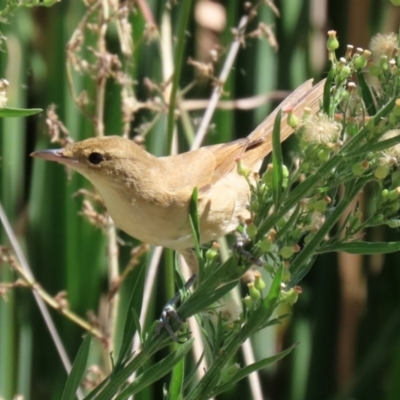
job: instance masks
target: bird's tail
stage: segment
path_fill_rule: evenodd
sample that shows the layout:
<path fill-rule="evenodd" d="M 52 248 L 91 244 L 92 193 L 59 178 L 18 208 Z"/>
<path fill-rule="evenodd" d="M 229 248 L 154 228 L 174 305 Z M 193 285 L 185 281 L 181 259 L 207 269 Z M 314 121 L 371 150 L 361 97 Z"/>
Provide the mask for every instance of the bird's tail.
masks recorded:
<path fill-rule="evenodd" d="M 320 108 L 320 100 L 322 99 L 325 83 L 325 79 L 313 86 L 312 84 L 313 80 L 311 79 L 306 81 L 293 92 L 249 135 L 250 143 L 260 141 L 257 151 L 258 154 L 262 153 L 265 158 L 272 150 L 272 132 L 275 119 L 280 108 L 284 111 L 290 109 L 300 119 L 306 106 L 311 109 L 311 114 L 314 114 L 318 112 Z M 286 123 L 286 118 L 282 118 L 281 125 L 281 143 L 293 133 L 293 129 Z"/>

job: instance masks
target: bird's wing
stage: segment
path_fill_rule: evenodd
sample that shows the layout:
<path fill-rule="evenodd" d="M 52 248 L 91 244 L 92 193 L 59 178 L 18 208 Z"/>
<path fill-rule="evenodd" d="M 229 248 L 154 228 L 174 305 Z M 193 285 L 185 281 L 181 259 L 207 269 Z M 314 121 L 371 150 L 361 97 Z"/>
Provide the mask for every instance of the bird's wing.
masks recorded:
<path fill-rule="evenodd" d="M 300 117 L 305 107 L 310 107 L 312 115 L 319 111 L 319 102 L 322 97 L 325 80 L 321 81 L 316 85 L 312 87 L 312 80 L 308 80 L 299 87 L 282 102 L 252 133 L 248 137 L 224 144 L 209 146 L 204 148 L 212 154 L 214 158 L 214 171 L 208 169 L 204 187 L 200 186 L 200 190 L 204 191 L 236 167 L 239 158 L 243 163 L 247 167 L 258 171 L 262 161 L 272 151 L 272 145 L 271 134 L 274 122 L 279 109 L 286 110 L 290 108 L 297 115 Z M 281 122 L 281 142 L 293 133 L 293 129 L 288 126 L 285 117 Z"/>
<path fill-rule="evenodd" d="M 311 113 L 319 112 L 319 100 L 321 99 L 325 80 L 312 87 L 312 79 L 304 83 L 291 94 L 246 138 L 239 139 L 232 142 L 203 147 L 199 149 L 167 158 L 176 171 L 171 174 L 170 191 L 188 190 L 194 186 L 198 187 L 200 194 L 205 193 L 217 182 L 238 166 L 236 161 L 241 160 L 244 165 L 257 172 L 262 161 L 272 150 L 271 133 L 274 122 L 279 109 L 285 110 L 291 108 L 296 115 L 301 116 L 305 107 L 311 107 Z M 281 120 L 281 141 L 285 140 L 294 130 L 286 124 L 286 117 Z"/>

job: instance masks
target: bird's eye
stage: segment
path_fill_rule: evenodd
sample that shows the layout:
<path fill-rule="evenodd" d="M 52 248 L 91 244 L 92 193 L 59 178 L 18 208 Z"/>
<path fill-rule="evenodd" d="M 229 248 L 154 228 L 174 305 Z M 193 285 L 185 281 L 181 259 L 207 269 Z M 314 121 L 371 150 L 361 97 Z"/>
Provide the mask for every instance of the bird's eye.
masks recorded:
<path fill-rule="evenodd" d="M 101 163 L 104 159 L 103 155 L 99 153 L 95 152 L 93 152 L 89 155 L 88 159 L 90 163 L 97 165 Z"/>

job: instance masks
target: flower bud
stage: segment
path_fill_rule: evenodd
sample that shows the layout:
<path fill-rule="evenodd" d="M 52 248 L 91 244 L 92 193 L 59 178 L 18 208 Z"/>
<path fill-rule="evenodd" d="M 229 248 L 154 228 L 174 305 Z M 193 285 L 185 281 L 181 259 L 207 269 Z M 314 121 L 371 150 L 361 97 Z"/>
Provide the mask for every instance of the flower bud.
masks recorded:
<path fill-rule="evenodd" d="M 363 175 L 364 171 L 364 170 L 360 164 L 358 164 L 360 163 L 356 164 L 352 167 L 352 171 L 354 175 L 358 177 L 359 176 Z"/>
<path fill-rule="evenodd" d="M 396 99 L 395 103 L 395 107 L 393 108 L 393 112 L 396 116 L 400 117 L 400 99 Z"/>
<path fill-rule="evenodd" d="M 247 285 L 249 290 L 249 294 L 252 300 L 256 301 L 260 299 L 261 295 L 259 291 L 255 288 L 254 283 L 255 282 L 249 282 Z"/>
<path fill-rule="evenodd" d="M 392 176 L 392 184 L 396 186 L 400 186 L 400 170 L 398 170 L 393 172 L 391 178 Z"/>
<path fill-rule="evenodd" d="M 316 201 L 314 204 L 314 211 L 318 211 L 321 212 L 325 211 L 327 206 L 327 202 L 323 199 L 323 200 Z"/>
<path fill-rule="evenodd" d="M 268 188 L 266 184 L 265 183 L 261 183 L 258 188 L 259 195 L 263 197 L 268 193 Z"/>
<path fill-rule="evenodd" d="M 247 296 L 243 298 L 243 302 L 246 308 L 251 309 L 249 310 L 253 309 L 254 305 L 254 303 L 251 297 L 249 296 Z"/>
<path fill-rule="evenodd" d="M 273 177 L 273 164 L 268 164 L 267 169 L 262 176 L 262 181 L 269 187 L 273 186 L 272 185 Z"/>
<path fill-rule="evenodd" d="M 320 160 L 324 162 L 328 161 L 330 157 L 330 151 L 327 149 L 322 149 L 318 151 L 318 156 L 319 160 Z"/>
<path fill-rule="evenodd" d="M 219 243 L 215 242 L 214 242 L 210 248 L 206 251 L 206 258 L 208 261 L 212 261 L 214 259 L 218 256 L 218 251 L 220 247 Z"/>
<path fill-rule="evenodd" d="M 250 238 L 254 238 L 256 236 L 257 232 L 257 228 L 255 224 L 253 223 L 251 223 L 246 226 L 246 232 Z"/>
<path fill-rule="evenodd" d="M 284 282 L 289 282 L 291 278 L 291 274 L 289 269 L 289 265 L 285 265 L 283 269 L 282 280 Z"/>
<path fill-rule="evenodd" d="M 302 290 L 300 286 L 296 286 L 286 291 L 282 291 L 280 295 L 280 299 L 282 303 L 285 303 L 291 305 L 291 306 L 297 302 L 298 298 L 298 297 L 302 292 Z"/>
<path fill-rule="evenodd" d="M 258 243 L 259 247 L 262 252 L 270 252 L 272 248 L 273 244 L 268 238 L 264 238 Z"/>
<path fill-rule="evenodd" d="M 369 67 L 369 71 L 370 75 L 374 77 L 378 77 L 380 75 L 381 71 L 379 67 L 377 65 L 371 64 Z"/>
<path fill-rule="evenodd" d="M 275 271 L 274 267 L 273 266 L 273 265 L 266 263 L 262 265 L 264 266 L 263 267 L 269 274 L 273 274 Z"/>
<path fill-rule="evenodd" d="M 250 175 L 251 171 L 250 169 L 243 165 L 241 161 L 239 159 L 237 162 L 237 171 L 239 175 L 244 177 L 246 178 Z"/>
<path fill-rule="evenodd" d="M 395 112 L 391 112 L 389 115 L 389 120 L 390 124 L 395 125 L 396 125 L 396 123 L 398 119 L 398 117 L 393 113 Z"/>
<path fill-rule="evenodd" d="M 304 107 L 303 112 L 302 119 L 303 121 L 307 119 L 311 114 L 311 110 L 312 111 L 310 107 Z"/>
<path fill-rule="evenodd" d="M 388 59 L 386 55 L 382 55 L 380 59 L 380 66 L 381 70 L 386 71 L 387 71 L 389 66 L 388 61 Z"/>
<path fill-rule="evenodd" d="M 257 273 L 254 273 L 255 281 L 254 280 L 254 285 L 257 290 L 262 291 L 265 287 L 266 286 L 265 283 L 262 278 L 260 273 L 259 272 L 255 272 Z"/>
<path fill-rule="evenodd" d="M 351 68 L 347 65 L 343 67 L 340 73 L 340 77 L 344 80 L 345 80 L 351 76 Z"/>
<path fill-rule="evenodd" d="M 346 130 L 347 134 L 351 136 L 355 136 L 358 133 L 359 129 L 359 128 L 354 118 L 348 118 L 346 121 Z"/>
<path fill-rule="evenodd" d="M 310 168 L 310 164 L 309 162 L 305 162 L 303 161 L 300 166 L 300 172 L 305 173 L 307 173 L 308 172 Z"/>
<path fill-rule="evenodd" d="M 397 188 L 388 192 L 388 199 L 393 201 L 396 200 L 400 197 L 400 187 L 397 187 Z"/>
<path fill-rule="evenodd" d="M 369 165 L 368 161 L 363 161 L 361 162 L 356 164 L 352 167 L 352 171 L 355 176 L 360 176 L 364 174 L 367 169 L 368 169 Z"/>
<path fill-rule="evenodd" d="M 240 368 L 239 364 L 235 363 L 222 370 L 221 377 L 221 381 L 222 383 L 229 382 L 234 375 L 240 370 Z"/>
<path fill-rule="evenodd" d="M 251 209 L 253 212 L 257 212 L 259 210 L 260 202 L 259 204 L 258 200 L 253 200 L 251 203 Z"/>
<path fill-rule="evenodd" d="M 371 52 L 368 50 L 364 50 L 362 54 L 356 58 L 355 57 L 354 65 L 356 68 L 357 69 L 361 69 L 365 68 L 368 62 L 369 56 L 370 58 Z"/>
<path fill-rule="evenodd" d="M 348 44 L 346 48 L 345 58 L 346 60 L 350 60 L 351 58 L 354 47 L 353 45 Z"/>
<path fill-rule="evenodd" d="M 299 119 L 293 112 L 291 109 L 286 111 L 287 115 L 287 123 L 290 128 L 295 129 L 298 127 L 299 123 Z"/>
<path fill-rule="evenodd" d="M 394 219 L 396 220 L 391 220 L 388 222 L 388 226 L 391 228 L 399 228 L 400 226 L 400 220 L 398 220 Z"/>
<path fill-rule="evenodd" d="M 279 252 L 279 253 L 283 258 L 287 259 L 291 257 L 295 252 L 293 246 L 283 246 Z"/>
<path fill-rule="evenodd" d="M 386 165 L 380 165 L 375 169 L 374 174 L 374 175 L 377 179 L 382 180 L 386 178 L 389 174 L 390 172 L 390 168 Z"/>
<path fill-rule="evenodd" d="M 339 43 L 336 36 L 336 31 L 332 30 L 328 31 L 328 39 L 326 45 L 327 49 L 331 52 L 333 52 L 339 47 Z"/>

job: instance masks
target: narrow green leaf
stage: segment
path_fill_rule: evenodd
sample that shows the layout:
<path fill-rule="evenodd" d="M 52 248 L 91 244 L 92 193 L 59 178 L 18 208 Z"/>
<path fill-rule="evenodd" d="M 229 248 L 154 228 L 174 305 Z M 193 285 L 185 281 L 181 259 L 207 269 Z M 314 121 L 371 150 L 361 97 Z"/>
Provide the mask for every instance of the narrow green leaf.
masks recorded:
<path fill-rule="evenodd" d="M 192 231 L 195 247 L 194 245 L 196 255 L 198 260 L 199 272 L 199 282 L 204 275 L 204 267 L 202 254 L 200 250 L 200 227 L 198 211 L 198 189 L 196 186 L 193 190 L 190 202 L 189 209 L 189 219 Z"/>
<path fill-rule="evenodd" d="M 331 89 L 333 80 L 335 73 L 334 69 L 332 68 L 331 68 L 325 82 L 323 96 L 323 112 L 328 115 L 330 115 L 331 99 Z"/>
<path fill-rule="evenodd" d="M 273 147 L 272 157 L 273 171 L 273 186 L 272 184 L 273 199 L 275 207 L 278 208 L 279 203 L 282 191 L 283 175 L 282 167 L 283 163 L 283 158 L 282 154 L 280 133 L 281 129 L 281 119 L 282 111 L 283 110 L 279 109 L 274 122 L 272 141 Z"/>
<path fill-rule="evenodd" d="M 42 112 L 43 110 L 38 108 L 30 109 L 10 108 L 0 108 L 0 118 L 3 117 L 25 117 L 33 115 Z"/>
<path fill-rule="evenodd" d="M 29 3 L 25 2 L 22 2 L 21 5 L 28 8 L 39 7 L 50 7 L 61 1 L 62 0 L 42 0 L 44 1 L 38 0 L 34 0 Z"/>
<path fill-rule="evenodd" d="M 369 144 L 357 150 L 352 151 L 346 154 L 345 153 L 345 157 L 352 158 L 350 157 L 355 157 L 365 155 L 365 154 L 370 152 L 372 153 L 385 150 L 386 149 L 394 146 L 399 143 L 400 143 L 400 135 L 384 140 L 371 144 Z"/>
<path fill-rule="evenodd" d="M 267 310 L 268 309 L 275 307 L 275 305 L 279 297 L 280 293 L 282 280 L 283 272 L 283 265 L 282 263 L 276 272 L 276 273 L 274 278 L 270 289 L 267 296 L 264 300 L 264 306 Z"/>
<path fill-rule="evenodd" d="M 174 367 L 173 369 L 169 387 L 169 391 L 168 393 L 167 400 L 183 400 L 183 390 L 184 368 L 184 358 L 182 358 Z"/>
<path fill-rule="evenodd" d="M 137 393 L 151 384 L 156 381 L 160 379 L 164 376 L 183 358 L 184 358 L 191 348 L 193 343 L 194 339 L 191 339 L 181 345 L 178 349 L 169 355 L 159 362 L 149 368 L 135 379 L 136 380 L 123 390 L 116 398 L 116 400 L 123 400 L 128 398 L 128 397 Z"/>
<path fill-rule="evenodd" d="M 272 319 L 271 319 L 265 323 L 265 324 L 260 327 L 260 330 L 273 325 L 282 324 L 283 320 L 287 318 L 292 315 L 291 313 L 287 313 L 282 315 L 279 316 L 279 317 Z"/>
<path fill-rule="evenodd" d="M 174 127 L 176 99 L 179 85 L 184 56 L 184 49 L 187 35 L 186 34 L 187 27 L 189 20 L 192 3 L 192 0 L 185 0 L 180 7 L 181 13 L 179 21 L 178 30 L 175 34 L 177 42 L 174 58 L 174 65 L 175 67 L 172 80 L 172 87 L 169 102 L 167 136 L 167 154 L 169 154 L 171 147 Z"/>
<path fill-rule="evenodd" d="M 400 242 L 371 242 L 356 241 L 348 243 L 340 243 L 329 246 L 323 247 L 317 251 L 318 254 L 330 252 L 344 252 L 352 254 L 363 254 L 367 255 L 380 254 L 385 254 L 400 251 Z"/>
<path fill-rule="evenodd" d="M 140 311 L 142 304 L 144 283 L 145 273 L 144 275 L 145 267 L 146 266 L 142 265 L 138 277 L 132 290 L 132 294 L 130 300 L 127 310 L 121 345 L 117 361 L 116 360 L 115 368 L 117 369 L 121 366 L 123 361 L 130 355 L 130 350 L 133 336 L 134 336 L 137 329 L 141 329 L 138 325 L 138 320 L 137 316 Z"/>
<path fill-rule="evenodd" d="M 373 97 L 368 85 L 366 81 L 363 73 L 359 70 L 357 72 L 358 82 L 359 80 L 359 86 L 361 90 L 361 94 L 366 107 L 366 109 L 369 115 L 372 116 L 376 114 L 376 109 Z"/>
<path fill-rule="evenodd" d="M 297 220 L 299 214 L 302 208 L 301 203 L 299 203 L 287 222 L 286 223 L 278 232 L 275 238 L 276 243 L 280 238 L 284 236 L 289 229 L 294 225 Z"/>
<path fill-rule="evenodd" d="M 61 400 L 74 400 L 77 391 L 81 381 L 85 373 L 90 347 L 91 340 L 91 336 L 92 335 L 88 334 L 83 341 L 79 349 L 70 373 L 67 379 L 62 395 Z"/>
<path fill-rule="evenodd" d="M 229 381 L 218 387 L 218 388 L 212 395 L 213 397 L 218 395 L 226 391 L 229 387 L 234 385 L 239 381 L 245 378 L 250 374 L 259 370 L 281 359 L 289 354 L 298 344 L 297 342 L 285 350 L 273 356 L 264 359 L 239 370 Z"/>
<path fill-rule="evenodd" d="M 152 335 L 150 339 L 148 339 L 143 347 L 142 351 L 137 353 L 132 360 L 126 363 L 123 368 L 117 371 L 113 371 L 99 386 L 102 388 L 98 387 L 87 396 L 84 400 L 106 400 L 113 399 L 116 393 L 123 387 L 130 376 L 144 366 L 151 356 L 156 352 L 167 345 L 172 340 L 168 334 L 161 334 L 157 336 Z M 148 332 L 154 332 L 155 326 L 158 324 L 155 320 Z"/>
<path fill-rule="evenodd" d="M 189 214 L 190 222 L 192 227 L 193 235 L 195 243 L 196 251 L 200 254 L 199 246 L 200 240 L 200 230 L 198 212 L 198 189 L 196 186 L 193 190 L 190 202 L 189 210 Z"/>
<path fill-rule="evenodd" d="M 204 357 L 204 350 L 198 361 L 191 371 L 187 374 L 183 384 L 183 390 L 185 390 L 188 386 L 196 374 L 196 372 L 199 368 L 202 361 Z"/>
<path fill-rule="evenodd" d="M 234 281 L 218 288 L 219 289 L 214 290 L 206 296 L 200 296 L 196 295 L 196 291 L 179 309 L 177 313 L 185 319 L 203 310 L 214 303 L 235 287 L 237 286 L 238 282 Z"/>
<path fill-rule="evenodd" d="M 104 388 L 108 385 L 109 381 L 109 377 L 108 377 L 105 379 L 83 399 L 85 400 L 89 400 L 98 399 L 98 394 L 101 393 Z"/>
<path fill-rule="evenodd" d="M 213 372 L 214 373 L 209 375 L 209 379 L 203 383 L 205 383 L 201 392 L 201 395 L 197 397 L 194 397 L 194 399 L 199 400 L 207 400 L 211 397 L 210 393 L 213 389 L 219 382 L 221 378 L 221 374 L 220 370 L 216 370 Z M 189 394 L 188 399 L 193 400 L 192 399 Z"/>

